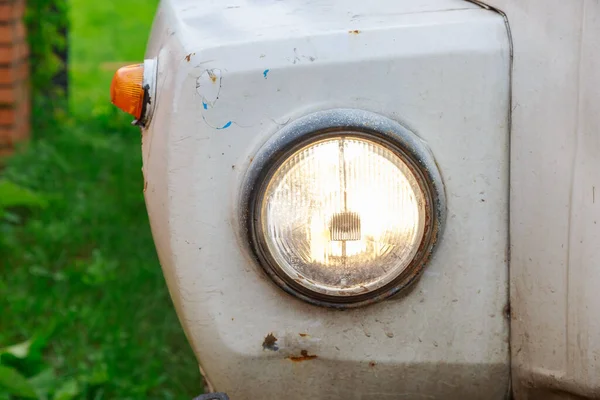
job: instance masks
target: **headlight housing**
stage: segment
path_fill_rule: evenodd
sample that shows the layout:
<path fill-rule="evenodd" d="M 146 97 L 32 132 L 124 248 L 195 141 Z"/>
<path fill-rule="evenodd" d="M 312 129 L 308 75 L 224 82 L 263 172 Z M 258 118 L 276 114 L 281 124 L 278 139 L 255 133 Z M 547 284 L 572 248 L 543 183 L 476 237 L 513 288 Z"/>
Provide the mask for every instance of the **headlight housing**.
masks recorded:
<path fill-rule="evenodd" d="M 314 304 L 340 308 L 361 306 L 391 296 L 410 284 L 421 272 L 433 249 L 439 235 L 444 208 L 441 179 L 431 155 L 416 136 L 395 122 L 375 114 L 352 110 L 335 110 L 305 117 L 288 126 L 262 151 L 254 168 L 249 190 L 247 227 L 253 252 L 269 276 L 286 291 Z"/>

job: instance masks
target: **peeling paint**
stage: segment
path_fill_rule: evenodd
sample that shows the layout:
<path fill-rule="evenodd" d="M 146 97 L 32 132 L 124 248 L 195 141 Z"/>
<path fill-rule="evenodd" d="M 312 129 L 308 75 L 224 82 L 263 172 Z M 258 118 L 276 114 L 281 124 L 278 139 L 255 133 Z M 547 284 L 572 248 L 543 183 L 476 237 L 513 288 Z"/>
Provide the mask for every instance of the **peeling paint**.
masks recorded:
<path fill-rule="evenodd" d="M 275 337 L 273 333 L 270 333 L 266 335 L 262 344 L 263 350 L 278 351 L 279 349 L 278 345 L 277 344 L 278 339 Z"/>
<path fill-rule="evenodd" d="M 207 121 L 205 116 L 203 114 L 202 118 L 205 124 L 210 127 L 214 129 L 221 130 L 226 129 L 232 126 L 234 123 L 232 120 L 228 121 L 222 126 L 216 126 L 211 124 Z"/>

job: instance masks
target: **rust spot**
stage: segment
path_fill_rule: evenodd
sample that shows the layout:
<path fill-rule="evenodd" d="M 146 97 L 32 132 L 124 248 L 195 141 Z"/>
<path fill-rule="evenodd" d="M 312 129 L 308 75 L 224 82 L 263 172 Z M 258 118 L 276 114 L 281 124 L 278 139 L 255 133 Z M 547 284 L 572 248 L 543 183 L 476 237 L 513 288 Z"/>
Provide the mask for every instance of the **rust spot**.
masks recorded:
<path fill-rule="evenodd" d="M 307 350 L 301 350 L 301 355 L 299 356 L 290 356 L 287 358 L 294 362 L 300 362 L 315 359 L 317 358 L 317 355 L 309 355 Z"/>
<path fill-rule="evenodd" d="M 210 74 L 210 78 L 213 83 L 216 83 L 217 78 L 216 77 L 213 73 L 211 76 Z"/>
<path fill-rule="evenodd" d="M 190 55 L 189 53 L 186 57 L 185 55 L 185 59 L 187 62 L 191 62 L 190 61 L 192 54 L 191 52 Z"/>
<path fill-rule="evenodd" d="M 263 350 L 267 350 L 276 351 L 280 349 L 277 345 L 277 341 L 278 339 L 272 334 L 274 333 L 269 333 L 265 338 L 262 344 Z"/>
<path fill-rule="evenodd" d="M 357 35 L 361 33 L 360 30 L 349 30 L 348 33 L 352 34 Z"/>
<path fill-rule="evenodd" d="M 299 336 L 303 337 L 307 337 L 309 335 L 306 333 L 299 333 Z"/>
<path fill-rule="evenodd" d="M 370 363 L 369 361 L 369 365 L 370 367 L 374 367 L 376 366 L 376 362 L 372 361 Z"/>

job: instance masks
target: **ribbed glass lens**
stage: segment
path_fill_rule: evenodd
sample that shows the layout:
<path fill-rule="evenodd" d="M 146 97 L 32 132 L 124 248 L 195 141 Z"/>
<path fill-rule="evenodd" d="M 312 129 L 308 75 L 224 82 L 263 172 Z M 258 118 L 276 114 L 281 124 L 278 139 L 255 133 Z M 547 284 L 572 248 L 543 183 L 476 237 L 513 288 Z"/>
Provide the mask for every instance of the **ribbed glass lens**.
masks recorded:
<path fill-rule="evenodd" d="M 283 273 L 299 284 L 315 292 L 335 296 L 349 296 L 368 293 L 384 286 L 399 276 L 413 260 L 423 236 L 425 227 L 425 197 L 413 173 L 398 155 L 383 145 L 360 137 L 340 135 L 312 143 L 298 150 L 282 163 L 270 178 L 260 208 L 262 230 L 268 251 Z"/>

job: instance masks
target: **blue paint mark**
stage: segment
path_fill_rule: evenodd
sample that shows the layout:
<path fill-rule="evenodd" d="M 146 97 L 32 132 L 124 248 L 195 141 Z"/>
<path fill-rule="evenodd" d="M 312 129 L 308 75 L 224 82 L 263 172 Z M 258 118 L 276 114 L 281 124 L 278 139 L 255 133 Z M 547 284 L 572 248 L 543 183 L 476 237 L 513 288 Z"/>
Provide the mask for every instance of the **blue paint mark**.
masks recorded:
<path fill-rule="evenodd" d="M 267 74 L 268 74 L 270 70 L 268 69 L 267 69 L 263 71 L 263 75 L 266 80 L 267 78 Z"/>
<path fill-rule="evenodd" d="M 220 128 L 215 128 L 218 129 L 219 129 L 219 130 L 228 128 L 232 125 L 232 121 L 228 121 L 224 126 Z"/>
<path fill-rule="evenodd" d="M 206 111 L 208 108 L 208 104 L 205 102 L 201 103 L 203 104 L 203 107 Z"/>

